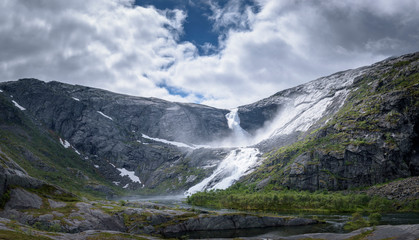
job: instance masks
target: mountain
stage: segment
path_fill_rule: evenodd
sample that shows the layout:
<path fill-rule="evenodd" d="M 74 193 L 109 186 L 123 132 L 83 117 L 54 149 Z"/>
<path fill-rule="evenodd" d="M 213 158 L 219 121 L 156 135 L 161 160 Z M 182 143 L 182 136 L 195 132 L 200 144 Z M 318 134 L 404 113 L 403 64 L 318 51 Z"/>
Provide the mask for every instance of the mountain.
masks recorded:
<path fill-rule="evenodd" d="M 276 94 L 259 102 L 239 108 L 239 115 L 243 122 L 255 112 L 262 112 L 264 116 L 275 116 L 270 118 L 262 118 L 247 125 L 241 124 L 250 130 L 258 126 L 271 122 L 269 138 L 257 144 L 266 152 L 263 165 L 246 177 L 246 183 L 256 182 L 260 188 L 269 185 L 300 189 L 315 190 L 321 189 L 338 190 L 371 185 L 409 176 L 417 176 L 419 172 L 419 67 L 419 54 L 415 53 L 383 61 L 370 66 L 334 74 Z"/>
<path fill-rule="evenodd" d="M 419 102 L 419 52 L 385 60 L 367 67 L 340 72 L 275 94 L 260 101 L 230 111 L 196 104 L 176 103 L 154 98 L 134 97 L 82 86 L 28 79 L 0 83 L 0 125 L 2 160 L 6 164 L 2 166 L 4 179 L 8 179 L 25 171 L 31 176 L 67 189 L 90 194 L 116 195 L 128 190 L 143 193 L 188 193 L 208 189 L 225 188 L 238 181 L 249 184 L 254 183 L 260 188 L 275 186 L 312 190 L 323 189 L 337 190 L 370 185 L 398 178 L 419 175 L 419 127 L 418 122 Z"/>

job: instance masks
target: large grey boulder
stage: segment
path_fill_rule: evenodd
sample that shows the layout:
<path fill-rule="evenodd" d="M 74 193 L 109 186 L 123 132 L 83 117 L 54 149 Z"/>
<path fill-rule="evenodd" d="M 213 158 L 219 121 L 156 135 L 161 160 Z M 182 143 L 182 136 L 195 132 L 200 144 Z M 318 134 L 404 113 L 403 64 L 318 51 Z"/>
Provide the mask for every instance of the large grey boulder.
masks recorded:
<path fill-rule="evenodd" d="M 315 224 L 319 222 L 311 219 L 300 219 L 302 218 L 291 219 L 279 217 L 274 217 L 260 216 L 244 214 L 225 214 L 223 215 L 210 216 L 204 217 L 192 218 L 178 224 L 175 224 L 168 226 L 161 230 L 163 234 L 168 234 L 173 233 L 193 231 L 206 231 L 227 230 L 238 229 L 261 228 L 271 227 L 286 226 L 300 226 L 304 225 Z"/>
<path fill-rule="evenodd" d="M 6 203 L 5 208 L 6 210 L 13 209 L 40 209 L 43 203 L 42 198 L 35 194 L 20 188 L 16 188 L 11 190 L 10 194 L 10 198 L 8 202 Z"/>

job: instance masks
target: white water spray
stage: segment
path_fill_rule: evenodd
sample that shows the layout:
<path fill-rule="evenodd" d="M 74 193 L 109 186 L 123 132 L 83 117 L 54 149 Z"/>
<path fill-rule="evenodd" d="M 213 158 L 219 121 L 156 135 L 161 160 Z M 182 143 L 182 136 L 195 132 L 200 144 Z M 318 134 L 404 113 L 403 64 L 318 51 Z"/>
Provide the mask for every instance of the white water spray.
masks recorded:
<path fill-rule="evenodd" d="M 240 148 L 231 151 L 224 160 L 220 163 L 215 171 L 208 177 L 196 185 L 191 188 L 184 194 L 188 196 L 194 193 L 206 190 L 221 189 L 225 189 L 229 187 L 242 176 L 251 172 L 258 164 L 258 160 L 259 150 L 255 148 Z"/>
<path fill-rule="evenodd" d="M 240 119 L 238 113 L 238 109 L 236 108 L 237 109 L 233 109 L 225 116 L 227 120 L 228 126 L 232 131 L 232 135 L 226 140 L 222 142 L 221 146 L 225 147 L 246 146 L 249 144 L 249 140 L 250 134 L 242 128 L 241 129 L 240 123 Z"/>
<path fill-rule="evenodd" d="M 256 148 L 246 148 L 242 147 L 231 151 L 221 162 L 211 176 L 208 177 L 196 185 L 192 187 L 184 194 L 188 196 L 200 191 L 218 189 L 225 189 L 229 187 L 242 176 L 251 172 L 259 164 L 258 161 L 259 150 Z M 222 144 L 225 145 L 232 145 L 236 146 L 241 144 L 243 145 L 248 142 L 248 137 L 250 136 L 240 125 L 240 119 L 238 115 L 238 109 L 233 109 L 230 113 L 226 114 L 226 117 L 229 128 L 233 131 L 232 139 L 227 143 Z"/>

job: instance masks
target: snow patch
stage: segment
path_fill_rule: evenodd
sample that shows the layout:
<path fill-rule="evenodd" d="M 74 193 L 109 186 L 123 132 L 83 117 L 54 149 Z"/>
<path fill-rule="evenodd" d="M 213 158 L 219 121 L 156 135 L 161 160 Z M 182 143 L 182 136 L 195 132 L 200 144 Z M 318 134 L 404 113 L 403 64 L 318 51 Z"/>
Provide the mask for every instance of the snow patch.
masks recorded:
<path fill-rule="evenodd" d="M 75 97 L 72 97 L 72 99 L 74 99 L 75 101 L 79 101 L 81 100 Z"/>
<path fill-rule="evenodd" d="M 60 138 L 59 140 L 63 147 L 65 148 L 69 148 L 71 146 L 69 142 L 66 140 L 64 140 Z"/>
<path fill-rule="evenodd" d="M 273 99 L 282 105 L 282 109 L 272 121 L 265 127 L 258 131 L 251 142 L 255 144 L 271 137 L 290 134 L 300 131 L 306 131 L 323 117 L 329 106 L 333 105 L 338 106 L 342 106 L 350 92 L 348 89 L 356 77 L 364 73 L 365 69 L 348 70 L 343 73 L 339 73 L 326 77 L 320 78 L 314 81 L 296 87 L 293 94 L 289 96 L 286 94 L 280 98 Z"/>
<path fill-rule="evenodd" d="M 23 111 L 27 109 L 23 107 L 16 102 L 17 101 L 12 100 L 13 104 L 18 108 Z"/>
<path fill-rule="evenodd" d="M 185 195 L 188 196 L 201 191 L 208 190 L 221 189 L 225 189 L 229 187 L 241 177 L 253 171 L 258 164 L 259 164 L 258 160 L 259 150 L 256 148 L 240 148 L 231 151 L 227 156 L 218 166 L 211 176 L 207 177 L 202 181 L 185 192 Z"/>
<path fill-rule="evenodd" d="M 99 168 L 99 165 L 94 165 L 95 168 Z"/>
<path fill-rule="evenodd" d="M 177 106 L 173 106 L 166 109 L 166 110 L 171 111 L 175 111 L 180 110 L 180 107 L 176 105 Z"/>
<path fill-rule="evenodd" d="M 129 171 L 124 168 L 118 168 L 116 169 L 120 171 L 120 176 L 128 176 L 131 180 L 132 182 L 136 182 L 141 183 L 140 179 L 136 176 L 134 171 Z"/>
<path fill-rule="evenodd" d="M 123 188 L 125 189 L 128 188 L 129 184 L 130 183 L 126 184 Z"/>
<path fill-rule="evenodd" d="M 184 143 L 172 141 L 167 140 L 158 138 L 153 138 L 148 136 L 144 134 L 142 134 L 142 137 L 148 139 L 158 142 L 161 142 L 167 144 L 173 145 L 179 147 L 189 148 L 193 149 L 197 148 L 197 147 L 189 145 Z M 139 142 L 141 143 L 140 140 Z"/>
<path fill-rule="evenodd" d="M 73 147 L 73 151 L 74 150 L 76 154 L 81 155 L 81 154 L 78 150 Z"/>
<path fill-rule="evenodd" d="M 0 93 L 3 93 L 3 90 L 0 89 Z"/>
<path fill-rule="evenodd" d="M 96 111 L 104 117 L 109 119 L 113 121 L 113 120 L 110 116 L 106 115 L 102 112 L 100 111 Z"/>
<path fill-rule="evenodd" d="M 121 182 L 113 181 L 114 184 L 118 186 L 120 183 Z"/>
<path fill-rule="evenodd" d="M 110 163 L 109 163 L 112 167 L 116 168 L 116 166 L 114 164 Z"/>

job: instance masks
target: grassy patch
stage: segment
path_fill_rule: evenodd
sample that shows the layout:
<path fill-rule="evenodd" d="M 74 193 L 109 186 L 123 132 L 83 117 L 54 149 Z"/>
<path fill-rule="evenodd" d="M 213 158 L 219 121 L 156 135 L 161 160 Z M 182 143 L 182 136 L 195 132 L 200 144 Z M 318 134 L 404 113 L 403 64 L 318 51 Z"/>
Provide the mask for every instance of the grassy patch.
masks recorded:
<path fill-rule="evenodd" d="M 16 239 L 23 240 L 35 240 L 33 239 L 42 240 L 51 240 L 51 238 L 43 236 L 36 234 L 26 233 L 22 231 L 14 231 L 4 230 L 0 230 L 0 239 L 9 240 L 18 240 Z"/>
<path fill-rule="evenodd" d="M 367 237 L 371 235 L 374 231 L 375 230 L 367 230 L 369 231 L 365 231 L 359 234 L 349 238 L 346 240 L 362 240 L 367 239 Z"/>
<path fill-rule="evenodd" d="M 147 238 L 144 238 L 142 237 L 129 234 L 119 233 L 114 233 L 100 232 L 102 233 L 97 233 L 92 236 L 87 237 L 86 239 L 89 240 L 126 240 L 132 240 L 130 239 L 137 240 L 147 240 Z"/>
<path fill-rule="evenodd" d="M 365 194 L 352 194 L 354 193 L 345 194 L 338 192 L 334 192 L 320 191 L 312 193 L 307 191 L 281 190 L 282 191 L 269 190 L 259 191 L 243 185 L 239 188 L 237 185 L 232 188 L 225 190 L 220 190 L 205 192 L 201 192 L 188 197 L 187 202 L 192 205 L 210 207 L 221 209 L 254 210 L 257 211 L 294 212 L 355 212 L 359 211 L 368 212 L 383 212 L 410 211 L 418 211 L 408 205 L 402 209 L 397 209 L 403 204 L 377 196 L 371 197 Z"/>

